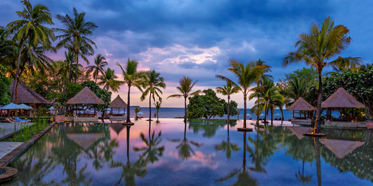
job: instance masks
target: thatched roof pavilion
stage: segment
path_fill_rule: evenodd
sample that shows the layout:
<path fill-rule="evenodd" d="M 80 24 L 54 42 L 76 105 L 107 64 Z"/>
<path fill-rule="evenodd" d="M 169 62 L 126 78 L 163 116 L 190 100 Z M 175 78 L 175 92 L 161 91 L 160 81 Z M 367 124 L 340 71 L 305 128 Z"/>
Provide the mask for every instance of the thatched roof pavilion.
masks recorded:
<path fill-rule="evenodd" d="M 365 108 L 365 106 L 361 103 L 358 101 L 342 87 L 341 87 L 327 99 L 323 102 L 322 103 L 322 108 Z"/>
<path fill-rule="evenodd" d="M 119 95 L 110 103 L 109 109 L 110 108 L 127 108 L 127 105 Z"/>
<path fill-rule="evenodd" d="M 68 100 L 67 104 L 70 105 L 83 104 L 87 105 L 87 104 L 91 105 L 104 104 L 104 101 L 102 100 L 86 86 L 86 87 L 83 88 L 79 93 L 69 100 Z"/>
<path fill-rule="evenodd" d="M 28 104 L 50 104 L 52 103 L 41 96 L 41 95 L 37 93 L 29 87 L 24 84 L 23 82 L 19 81 L 18 86 L 18 95 L 17 93 L 18 100 L 18 104 L 23 104 L 21 103 Z M 13 89 L 13 85 L 15 85 L 15 81 L 14 79 L 11 87 L 10 88 L 11 93 Z"/>
<path fill-rule="evenodd" d="M 301 97 L 300 97 L 289 107 L 285 109 L 287 110 L 291 110 L 306 111 L 312 111 L 317 109 L 314 107 Z"/>
<path fill-rule="evenodd" d="M 363 145 L 364 143 L 365 142 L 355 141 L 336 140 L 326 139 L 320 139 L 319 141 L 324 145 L 331 151 L 340 159 L 342 159 L 347 155 L 352 152 L 357 148 Z"/>

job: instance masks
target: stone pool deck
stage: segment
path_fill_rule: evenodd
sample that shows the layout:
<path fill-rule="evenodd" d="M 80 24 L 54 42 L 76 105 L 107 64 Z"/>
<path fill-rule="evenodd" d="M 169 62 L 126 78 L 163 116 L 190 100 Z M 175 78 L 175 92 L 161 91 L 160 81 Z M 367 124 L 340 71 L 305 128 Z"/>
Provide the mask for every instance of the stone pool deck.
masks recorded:
<path fill-rule="evenodd" d="M 0 142 L 0 159 L 1 159 L 8 154 L 21 145 L 22 145 L 23 142 Z"/>

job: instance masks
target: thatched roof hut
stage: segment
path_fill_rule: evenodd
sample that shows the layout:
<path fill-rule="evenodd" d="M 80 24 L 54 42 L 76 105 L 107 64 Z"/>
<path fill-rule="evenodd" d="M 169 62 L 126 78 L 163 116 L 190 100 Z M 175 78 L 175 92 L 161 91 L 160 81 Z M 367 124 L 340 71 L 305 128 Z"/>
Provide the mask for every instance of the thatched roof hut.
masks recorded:
<path fill-rule="evenodd" d="M 365 108 L 365 106 L 361 103 L 358 101 L 342 87 L 341 87 L 327 99 L 323 102 L 322 103 L 322 108 Z"/>
<path fill-rule="evenodd" d="M 352 152 L 357 148 L 363 145 L 364 143 L 365 142 L 355 141 L 336 140 L 326 139 L 320 139 L 319 141 L 324 145 L 331 151 L 340 159 L 342 159 L 347 155 Z"/>
<path fill-rule="evenodd" d="M 104 101 L 102 100 L 86 86 L 76 95 L 67 102 L 68 105 L 83 104 L 104 104 Z"/>
<path fill-rule="evenodd" d="M 52 103 L 41 96 L 41 95 L 37 93 L 29 87 L 24 84 L 23 82 L 19 81 L 18 88 L 18 93 L 17 95 L 18 99 L 18 104 L 23 104 L 21 103 L 28 104 L 34 103 L 37 104 L 50 104 Z M 13 87 L 14 84 L 15 86 L 15 80 L 13 80 L 10 90 L 12 93 Z"/>
<path fill-rule="evenodd" d="M 106 135 L 102 132 L 103 133 L 70 133 L 66 134 L 67 138 L 73 141 L 79 146 L 85 150 L 86 150 L 93 144 L 98 140 Z"/>
<path fill-rule="evenodd" d="M 287 110 L 291 110 L 306 111 L 312 111 L 317 109 L 314 107 L 301 97 L 300 97 L 289 107 L 285 109 Z"/>
<path fill-rule="evenodd" d="M 119 95 L 110 103 L 109 108 L 127 108 L 127 104 L 123 101 L 121 97 Z"/>

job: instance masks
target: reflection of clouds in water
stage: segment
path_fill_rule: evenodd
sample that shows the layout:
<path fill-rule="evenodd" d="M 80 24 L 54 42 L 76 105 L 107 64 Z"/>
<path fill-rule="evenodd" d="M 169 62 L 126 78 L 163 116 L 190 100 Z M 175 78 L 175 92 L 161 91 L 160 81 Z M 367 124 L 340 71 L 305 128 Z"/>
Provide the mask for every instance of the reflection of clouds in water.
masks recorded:
<path fill-rule="evenodd" d="M 216 154 L 214 153 L 207 155 L 204 154 L 200 151 L 195 151 L 195 154 L 193 155 L 188 159 L 184 161 L 183 162 L 179 156 L 178 151 L 171 151 L 166 154 L 163 155 L 174 159 L 176 159 L 180 161 L 169 163 L 171 162 L 165 161 L 161 164 L 164 165 L 169 164 L 168 167 L 174 170 L 178 170 L 183 169 L 188 167 L 195 168 L 193 169 L 204 167 L 212 169 L 214 169 L 218 168 L 219 163 L 217 162 L 215 158 Z"/>

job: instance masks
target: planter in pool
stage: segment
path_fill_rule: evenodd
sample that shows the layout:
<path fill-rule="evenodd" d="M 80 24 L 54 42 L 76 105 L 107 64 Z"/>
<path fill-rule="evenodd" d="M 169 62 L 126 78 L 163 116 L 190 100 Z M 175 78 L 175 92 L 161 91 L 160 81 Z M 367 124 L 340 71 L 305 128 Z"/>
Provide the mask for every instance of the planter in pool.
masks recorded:
<path fill-rule="evenodd" d="M 0 167 L 0 183 L 3 182 L 8 181 L 14 178 L 18 172 L 18 170 L 14 168 L 8 167 Z"/>
<path fill-rule="evenodd" d="M 65 120 L 63 121 L 67 122 L 71 122 L 74 121 L 74 117 L 72 116 L 65 116 Z"/>
<path fill-rule="evenodd" d="M 373 129 L 373 121 L 367 121 L 367 129 Z"/>

